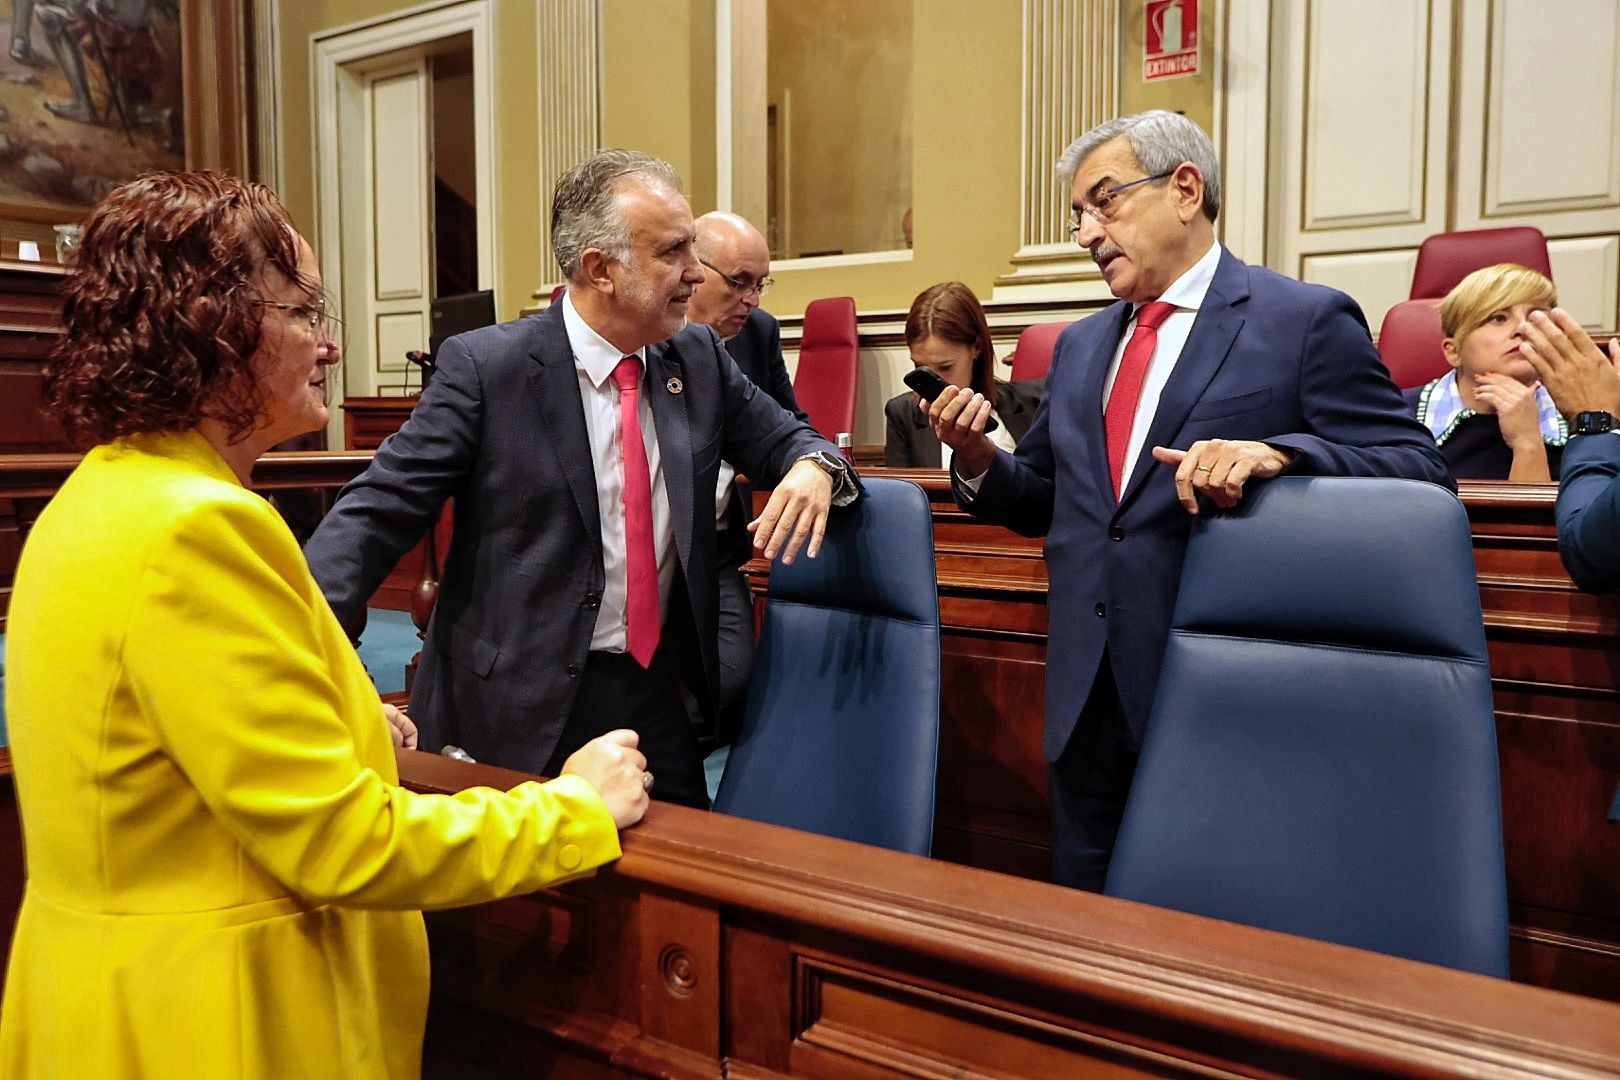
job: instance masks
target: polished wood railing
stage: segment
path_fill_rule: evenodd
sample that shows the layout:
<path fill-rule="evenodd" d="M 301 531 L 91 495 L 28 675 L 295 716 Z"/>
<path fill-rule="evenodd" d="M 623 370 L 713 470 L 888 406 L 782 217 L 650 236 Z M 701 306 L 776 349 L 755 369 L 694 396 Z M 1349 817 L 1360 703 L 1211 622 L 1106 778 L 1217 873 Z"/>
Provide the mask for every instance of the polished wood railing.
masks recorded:
<path fill-rule="evenodd" d="M 1092 1076 L 1354 1076 L 1591 1077 L 1620 1075 L 1619 1006 L 673 806 L 653 804 L 644 823 L 624 835 L 624 857 L 593 880 L 517 899 L 428 915 L 434 980 L 425 1065 L 428 1075 L 553 1075 L 705 1077 Z M 475 783 L 509 788 L 523 775 L 403 751 L 402 778 L 415 790 L 447 793 Z"/>
<path fill-rule="evenodd" d="M 1620 1000 L 1620 827 L 1605 820 L 1620 771 L 1620 600 L 1579 593 L 1559 563 L 1552 518 L 1556 489 L 1549 486 L 1464 483 L 1462 497 L 1471 522 L 1495 688 L 1513 938 L 1513 971 L 1518 980 Z M 978 521 L 954 507 L 943 473 L 884 470 L 922 485 L 933 506 L 943 637 L 941 737 L 934 851 L 936 858 L 1039 880 L 1047 874 L 1049 793 L 1040 740 L 1046 652 L 1046 573 L 1040 543 Z M 364 468 L 369 454 L 270 454 L 255 471 L 255 488 L 314 487 L 331 492 Z M 40 506 L 76 461 L 70 456 L 0 457 L 0 497 Z M 769 566 L 759 561 L 747 566 L 757 595 L 762 595 Z"/>
<path fill-rule="evenodd" d="M 623 835 L 624 857 L 589 880 L 512 899 L 427 915 L 433 976 L 424 1075 L 723 1078 L 1166 1076 L 1594 1078 L 1620 1076 L 1620 1006 L 693 810 L 654 803 L 643 822 Z M 417 792 L 451 793 L 476 784 L 507 789 L 530 776 L 401 750 L 401 780 Z M 0 944 L 7 943 L 22 884 L 22 848 L 9 760 L 0 750 Z"/>
<path fill-rule="evenodd" d="M 1553 517 L 1556 486 L 1464 482 L 1460 496 L 1469 515 L 1493 674 L 1516 979 L 1620 1000 L 1620 826 L 1606 820 L 1620 775 L 1620 598 L 1579 593 L 1559 561 Z M 1049 772 L 1041 755 L 1048 585 L 1041 543 L 978 520 L 956 508 L 942 471 L 874 470 L 918 483 L 930 498 L 934 518 L 942 628 L 942 715 L 934 852 L 936 858 L 1045 879 L 1049 862 Z M 768 564 L 749 563 L 756 594 L 763 594 Z"/>

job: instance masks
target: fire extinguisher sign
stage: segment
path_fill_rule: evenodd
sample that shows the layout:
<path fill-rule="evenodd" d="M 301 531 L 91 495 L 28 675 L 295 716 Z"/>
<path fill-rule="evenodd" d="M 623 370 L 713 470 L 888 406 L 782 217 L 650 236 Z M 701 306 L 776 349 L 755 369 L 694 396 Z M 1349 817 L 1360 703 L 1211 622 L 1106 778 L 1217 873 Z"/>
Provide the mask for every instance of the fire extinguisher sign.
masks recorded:
<path fill-rule="evenodd" d="M 1145 7 L 1143 78 L 1148 82 L 1193 75 L 1199 71 L 1198 16 L 1198 0 L 1147 0 Z"/>

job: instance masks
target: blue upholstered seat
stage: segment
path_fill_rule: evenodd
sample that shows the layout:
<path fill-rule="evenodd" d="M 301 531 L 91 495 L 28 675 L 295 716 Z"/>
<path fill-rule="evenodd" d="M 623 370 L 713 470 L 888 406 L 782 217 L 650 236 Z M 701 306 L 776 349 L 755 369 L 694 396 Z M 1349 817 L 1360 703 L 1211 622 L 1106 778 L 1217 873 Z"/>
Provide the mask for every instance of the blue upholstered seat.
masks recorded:
<path fill-rule="evenodd" d="M 774 566 L 740 734 L 732 750 L 714 803 L 718 812 L 925 855 L 931 848 L 938 740 L 940 677 L 938 605 L 930 509 L 922 489 L 900 480 L 871 479 L 857 505 L 831 514 L 820 557 Z"/>
<path fill-rule="evenodd" d="M 1493 702 L 1468 522 L 1459 501 L 1437 485 L 1384 479 L 1282 478 L 1257 489 L 1235 511 L 1201 516 L 1189 547 L 1159 688 L 1105 891 L 1112 895 L 1505 978 L 1508 972 L 1506 892 Z"/>

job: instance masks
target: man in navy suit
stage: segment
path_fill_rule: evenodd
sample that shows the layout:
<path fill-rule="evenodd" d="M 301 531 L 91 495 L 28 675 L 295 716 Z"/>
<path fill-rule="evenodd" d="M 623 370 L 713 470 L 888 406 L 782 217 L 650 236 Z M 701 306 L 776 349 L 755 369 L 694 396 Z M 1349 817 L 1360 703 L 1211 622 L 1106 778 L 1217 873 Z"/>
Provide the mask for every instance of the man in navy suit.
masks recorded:
<path fill-rule="evenodd" d="M 1563 453 L 1556 513 L 1561 557 L 1574 582 L 1584 590 L 1596 593 L 1620 590 L 1620 372 L 1620 339 L 1609 340 L 1607 357 L 1575 319 L 1560 308 L 1535 313 L 1520 327 L 1525 339 L 1520 348 L 1571 427 L 1571 437 Z M 1610 820 L 1620 822 L 1620 792 L 1617 788 L 1609 814 Z"/>
<path fill-rule="evenodd" d="M 552 776 L 572 750 L 613 728 L 635 727 L 660 798 L 706 807 L 703 768 L 681 693 L 684 685 L 712 708 L 717 678 L 715 492 L 722 457 L 777 486 L 753 533 L 765 555 L 817 552 L 830 505 L 855 497 L 854 478 L 833 447 L 747 381 L 708 327 L 684 327 L 692 291 L 702 278 L 692 217 L 673 168 L 643 154 L 602 150 L 558 181 L 550 230 L 568 294 L 545 313 L 450 338 L 437 357 L 437 373 L 404 426 L 378 450 L 370 467 L 346 488 L 305 549 L 313 571 L 340 620 L 355 617 L 397 559 L 431 526 L 446 499 L 454 499 L 454 533 L 412 691 L 411 709 L 424 749 L 456 743 L 480 760 Z"/>
<path fill-rule="evenodd" d="M 1075 239 L 1088 249 L 1119 303 L 1074 325 L 1059 338 L 1036 419 L 1014 454 L 999 450 L 981 433 L 991 405 L 979 395 L 950 388 L 929 409 L 935 432 L 954 448 L 953 475 L 958 502 L 972 513 L 1046 540 L 1049 584 L 1049 656 L 1043 748 L 1052 770 L 1054 880 L 1094 891 L 1102 887 L 1154 695 L 1193 515 L 1204 505 L 1234 506 L 1249 483 L 1283 473 L 1409 477 L 1451 483 L 1429 432 L 1416 423 L 1380 362 L 1360 311 L 1348 296 L 1240 263 L 1215 240 L 1221 178 L 1214 148 L 1198 125 L 1174 113 L 1156 111 L 1107 122 L 1076 140 L 1059 161 L 1059 172 L 1071 186 Z"/>
<path fill-rule="evenodd" d="M 696 219 L 696 250 L 705 278 L 693 290 L 689 319 L 694 323 L 708 325 L 721 337 L 727 351 L 744 375 L 797 419 L 809 422 L 797 402 L 782 355 L 778 321 L 758 306 L 771 284 L 769 248 L 765 239 L 751 223 L 737 214 L 715 210 Z M 735 725 L 734 710 L 747 686 L 754 652 L 753 607 L 745 579 L 738 568 L 751 556 L 746 528 L 749 492 L 735 484 L 736 470 L 729 461 L 722 461 L 717 495 L 719 560 L 719 699 L 722 742 Z"/>
<path fill-rule="evenodd" d="M 1578 587 L 1594 593 L 1620 590 L 1620 433 L 1620 339 L 1610 340 L 1607 357 L 1581 325 L 1562 308 L 1548 312 L 1535 312 L 1520 327 L 1525 339 L 1519 348 L 1572 428 L 1562 461 L 1557 512 L 1559 544 L 1564 563 Z"/>

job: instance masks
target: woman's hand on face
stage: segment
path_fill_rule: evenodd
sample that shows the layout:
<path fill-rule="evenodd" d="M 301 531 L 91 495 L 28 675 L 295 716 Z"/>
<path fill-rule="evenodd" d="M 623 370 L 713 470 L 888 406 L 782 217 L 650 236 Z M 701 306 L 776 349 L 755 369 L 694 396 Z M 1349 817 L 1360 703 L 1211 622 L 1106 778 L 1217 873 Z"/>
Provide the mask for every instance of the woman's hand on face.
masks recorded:
<path fill-rule="evenodd" d="M 418 733 L 417 728 L 405 712 L 390 704 L 382 703 L 383 716 L 389 725 L 393 743 L 396 748 L 416 749 L 418 744 Z"/>
<path fill-rule="evenodd" d="M 1482 373 L 1475 377 L 1475 394 L 1479 401 L 1497 415 L 1502 437 L 1506 444 L 1516 449 L 1540 444 L 1542 440 L 1536 390 L 1538 384 L 1526 385 L 1513 377 L 1498 373 Z"/>

